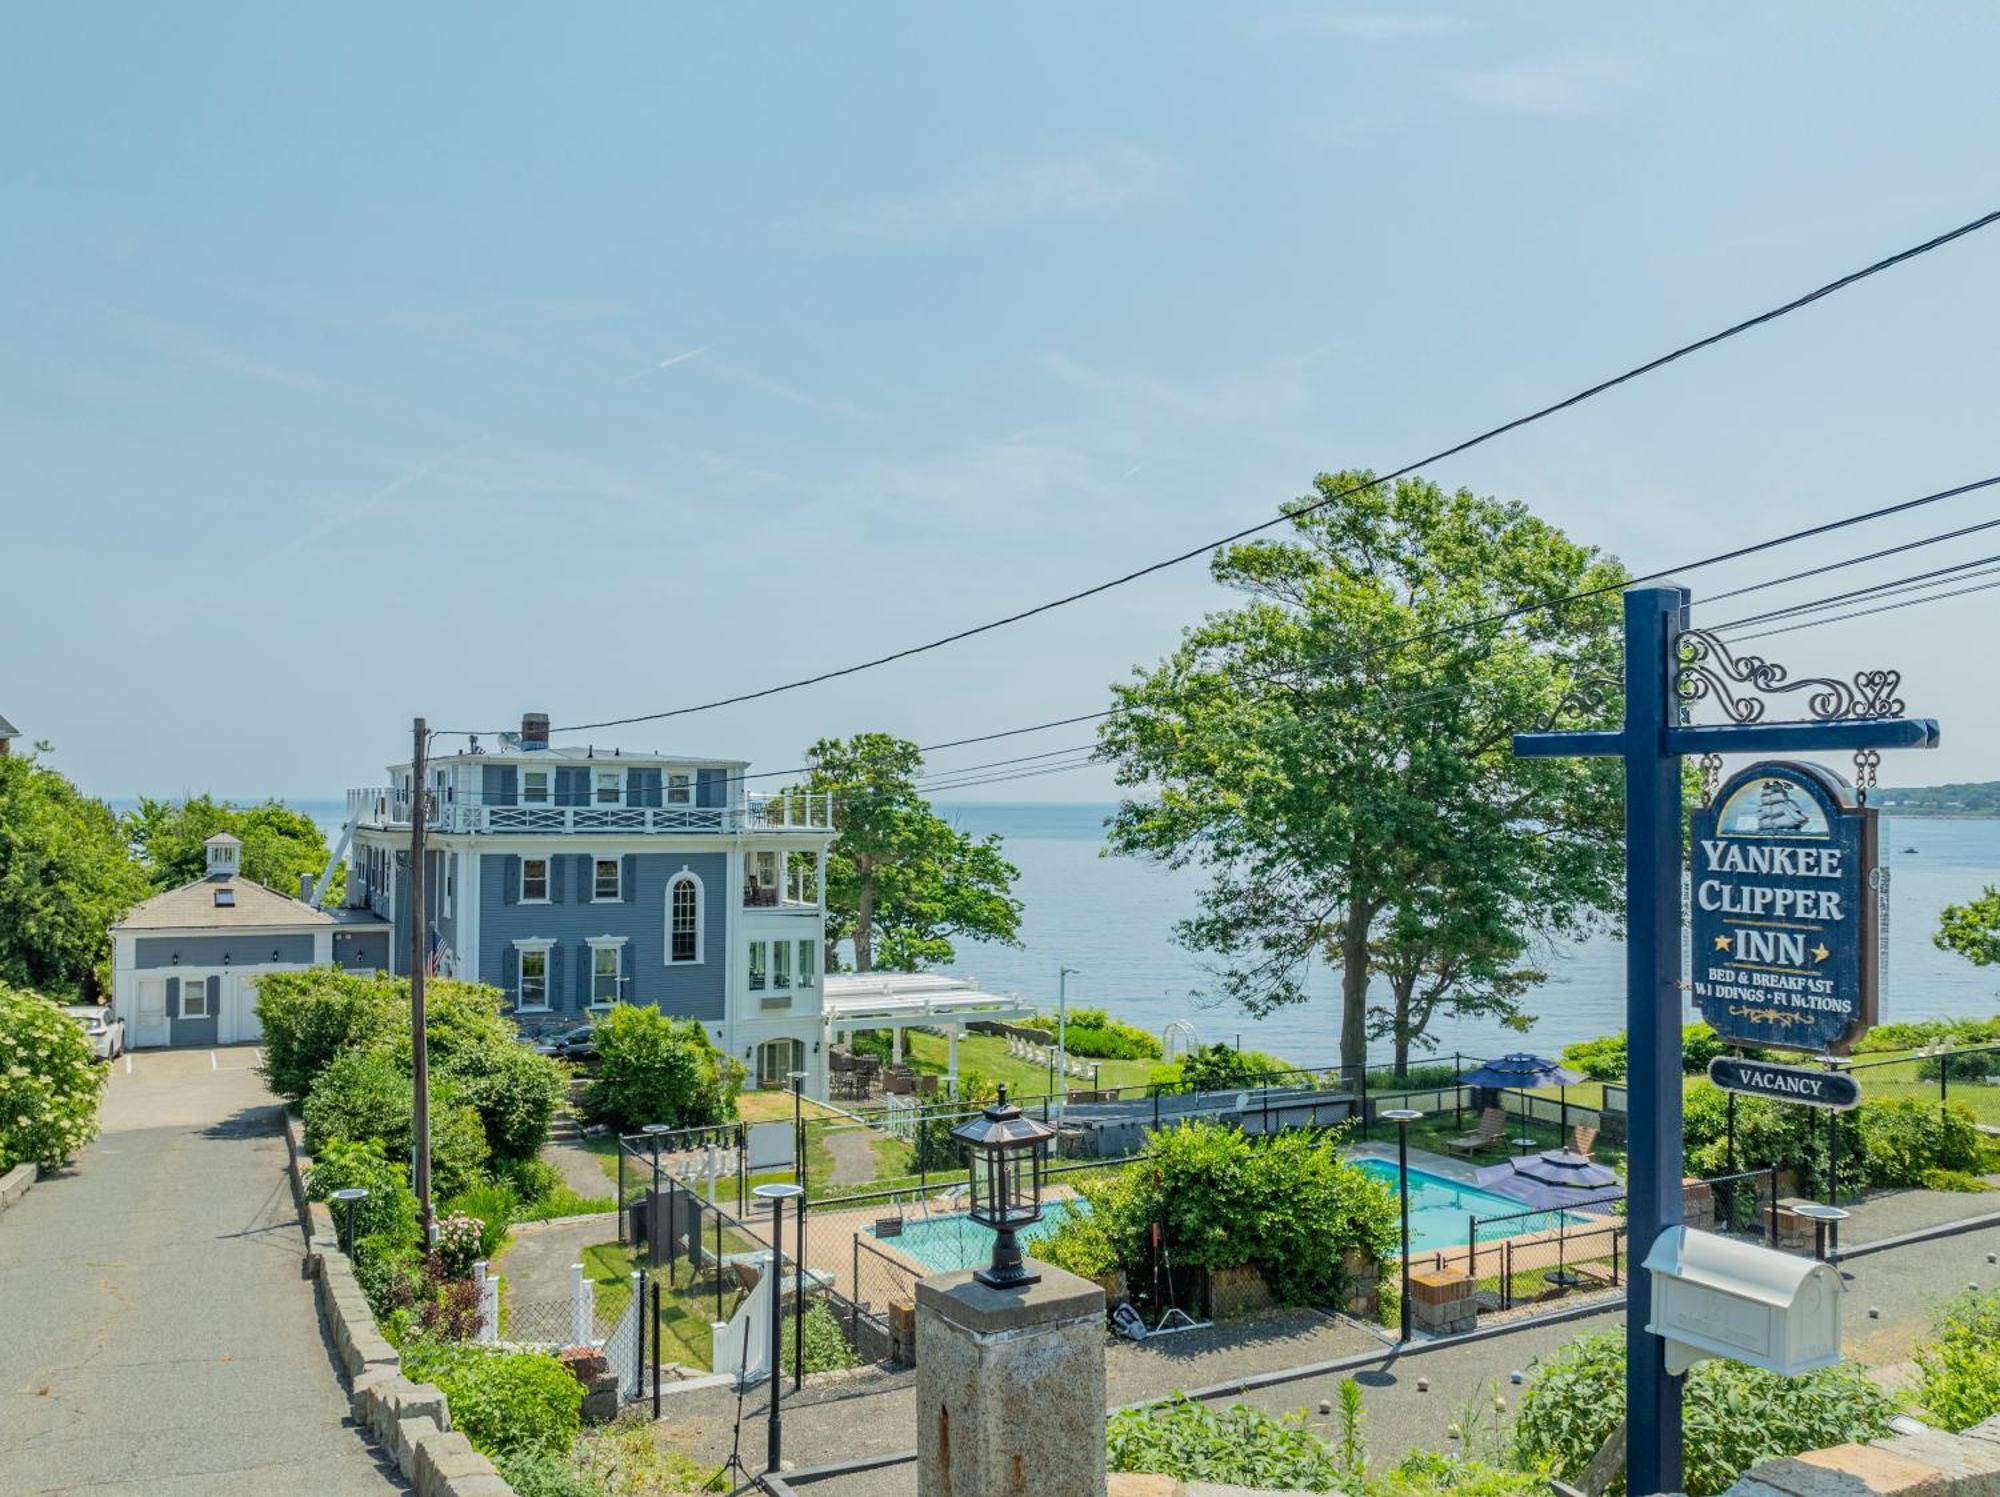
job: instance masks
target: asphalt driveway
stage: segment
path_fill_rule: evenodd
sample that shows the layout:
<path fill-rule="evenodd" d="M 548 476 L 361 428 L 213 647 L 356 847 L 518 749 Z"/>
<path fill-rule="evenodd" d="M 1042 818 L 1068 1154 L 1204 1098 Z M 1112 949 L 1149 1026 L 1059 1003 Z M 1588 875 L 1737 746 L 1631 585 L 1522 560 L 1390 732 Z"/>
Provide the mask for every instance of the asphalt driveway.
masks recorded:
<path fill-rule="evenodd" d="M 105 1133 L 65 1173 L 45 1179 L 0 1219 L 0 1495 L 90 1492 L 95 1497 L 257 1497 L 260 1493 L 374 1497 L 407 1490 L 348 1417 L 346 1397 L 322 1333 L 311 1284 L 300 1275 L 301 1237 L 287 1183 L 276 1105 L 254 1070 L 256 1051 L 240 1048 L 142 1053 L 114 1062 L 103 1113 Z"/>

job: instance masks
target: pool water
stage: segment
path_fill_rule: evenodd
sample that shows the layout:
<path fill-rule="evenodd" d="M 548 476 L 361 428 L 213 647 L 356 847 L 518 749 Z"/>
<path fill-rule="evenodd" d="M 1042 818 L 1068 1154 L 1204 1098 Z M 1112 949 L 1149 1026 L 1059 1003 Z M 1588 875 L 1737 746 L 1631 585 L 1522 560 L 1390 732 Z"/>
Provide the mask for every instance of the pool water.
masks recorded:
<path fill-rule="evenodd" d="M 1522 1201 L 1471 1186 L 1413 1167 L 1408 1174 L 1412 1189 L 1410 1217 L 1412 1255 L 1463 1248 L 1468 1241 L 1469 1218 L 1513 1217 L 1504 1229 L 1481 1234 L 1483 1242 L 1593 1223 L 1593 1219 L 1568 1210 L 1529 1211 Z M 994 1234 L 961 1212 L 907 1220 L 900 1235 L 884 1239 L 892 1247 L 934 1272 L 951 1272 L 981 1266 L 990 1260 Z M 1019 1234 L 1024 1247 L 1055 1233 L 1073 1212 L 1089 1210 L 1086 1203 L 1072 1200 L 1045 1201 L 1042 1219 Z M 1369 1157 L 1351 1161 L 1361 1170 L 1396 1190 L 1399 1172 L 1394 1161 Z"/>
<path fill-rule="evenodd" d="M 883 1240 L 891 1247 L 935 1272 L 951 1272 L 983 1266 L 991 1260 L 995 1233 L 971 1221 L 966 1213 L 907 1219 L 900 1234 Z M 1068 1200 L 1044 1201 L 1042 1219 L 1017 1234 L 1024 1247 L 1054 1234 L 1076 1209 L 1088 1210 Z"/>
<path fill-rule="evenodd" d="M 1504 1228 L 1492 1231 L 1492 1241 L 1502 1236 L 1519 1236 L 1589 1223 L 1592 1219 L 1575 1213 L 1553 1209 L 1533 1214 L 1521 1200 L 1472 1187 L 1414 1167 L 1408 1171 L 1411 1188 L 1410 1221 L 1412 1255 L 1466 1247 L 1470 1217 L 1517 1217 Z M 1357 1167 L 1397 1191 L 1398 1167 L 1393 1160 L 1370 1157 L 1353 1160 Z"/>

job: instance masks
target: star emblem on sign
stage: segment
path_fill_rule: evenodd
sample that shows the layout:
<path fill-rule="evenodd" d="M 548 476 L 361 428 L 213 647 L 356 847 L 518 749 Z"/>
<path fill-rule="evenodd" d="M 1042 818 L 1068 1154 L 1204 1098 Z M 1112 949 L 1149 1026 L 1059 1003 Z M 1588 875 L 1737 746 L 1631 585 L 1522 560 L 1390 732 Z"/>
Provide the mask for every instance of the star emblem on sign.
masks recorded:
<path fill-rule="evenodd" d="M 1821 942 L 1813 948 L 1812 955 L 1816 964 L 1825 962 L 1830 956 L 1830 950 Z"/>
<path fill-rule="evenodd" d="M 1726 934 L 1715 936 L 1714 944 L 1716 951 L 1730 951 L 1732 944 L 1732 938 Z"/>

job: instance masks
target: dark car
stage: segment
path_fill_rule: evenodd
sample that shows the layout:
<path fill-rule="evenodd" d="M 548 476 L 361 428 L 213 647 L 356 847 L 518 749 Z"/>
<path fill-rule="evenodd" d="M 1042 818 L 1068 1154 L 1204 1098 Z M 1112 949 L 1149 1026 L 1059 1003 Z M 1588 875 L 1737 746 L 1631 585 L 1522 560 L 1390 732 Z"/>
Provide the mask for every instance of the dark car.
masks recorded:
<path fill-rule="evenodd" d="M 532 1046 L 536 1053 L 562 1059 L 581 1062 L 595 1060 L 598 1054 L 594 1036 L 594 1025 L 586 1023 L 572 1028 L 547 1031 L 532 1041 Z"/>

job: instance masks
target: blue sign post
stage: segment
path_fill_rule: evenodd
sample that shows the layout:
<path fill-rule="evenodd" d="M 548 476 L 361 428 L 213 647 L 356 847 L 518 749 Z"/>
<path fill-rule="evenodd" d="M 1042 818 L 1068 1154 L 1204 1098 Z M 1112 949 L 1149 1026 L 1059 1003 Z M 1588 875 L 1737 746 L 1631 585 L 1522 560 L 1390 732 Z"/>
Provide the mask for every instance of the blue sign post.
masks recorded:
<path fill-rule="evenodd" d="M 1893 673 L 1865 672 L 1848 681 L 1788 678 L 1784 667 L 1750 656 L 1737 660 L 1715 637 L 1684 627 L 1690 596 L 1686 587 L 1669 583 L 1633 587 L 1624 594 L 1624 722 L 1615 731 L 1526 733 L 1513 740 L 1516 754 L 1535 757 L 1611 756 L 1624 760 L 1626 807 L 1628 1102 L 1628 1216 L 1633 1265 L 1627 1296 L 1627 1486 L 1632 1497 L 1682 1491 L 1681 1378 L 1666 1373 L 1663 1340 L 1644 1330 L 1652 1316 L 1651 1274 L 1640 1267 L 1660 1233 L 1681 1223 L 1683 1152 L 1681 1073 L 1681 911 L 1682 821 L 1680 759 L 1688 755 L 1754 754 L 1824 751 L 1870 755 L 1883 748 L 1934 748 L 1939 738 L 1935 721 L 1902 719 Z M 1765 698 L 1804 689 L 1812 721 L 1764 723 Z M 1682 721 L 1692 704 L 1713 697 L 1732 720 L 1728 726 L 1693 726 Z"/>

